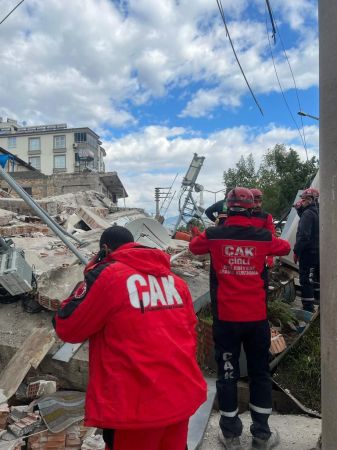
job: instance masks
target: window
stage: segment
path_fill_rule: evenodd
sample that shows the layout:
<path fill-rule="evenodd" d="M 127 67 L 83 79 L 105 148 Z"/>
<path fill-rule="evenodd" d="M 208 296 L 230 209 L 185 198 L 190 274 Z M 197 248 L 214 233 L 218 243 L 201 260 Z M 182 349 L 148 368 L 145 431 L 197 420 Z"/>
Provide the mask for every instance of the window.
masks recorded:
<path fill-rule="evenodd" d="M 16 137 L 8 137 L 8 148 L 12 149 L 15 148 L 16 148 Z"/>
<path fill-rule="evenodd" d="M 66 169 L 66 155 L 54 155 L 54 169 Z"/>
<path fill-rule="evenodd" d="M 66 148 L 66 136 L 64 135 L 60 135 L 58 136 L 54 136 L 54 149 L 62 149 Z"/>
<path fill-rule="evenodd" d="M 39 137 L 37 138 L 29 138 L 29 151 L 36 151 L 41 149 L 40 143 L 40 139 Z"/>
<path fill-rule="evenodd" d="M 31 165 L 33 167 L 38 170 L 42 169 L 41 168 L 41 161 L 40 156 L 35 156 L 37 157 L 29 157 L 29 162 Z"/>
<path fill-rule="evenodd" d="M 87 140 L 87 133 L 85 132 L 75 132 L 74 135 L 75 143 L 84 142 L 88 141 Z"/>

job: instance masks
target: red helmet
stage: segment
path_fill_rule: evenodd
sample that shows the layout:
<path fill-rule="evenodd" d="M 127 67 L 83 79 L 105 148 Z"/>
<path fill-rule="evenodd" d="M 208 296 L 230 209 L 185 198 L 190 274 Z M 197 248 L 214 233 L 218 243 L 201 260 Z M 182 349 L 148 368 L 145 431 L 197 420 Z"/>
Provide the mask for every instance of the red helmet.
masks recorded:
<path fill-rule="evenodd" d="M 303 199 L 308 197 L 312 197 L 314 199 L 318 199 L 319 197 L 319 191 L 317 189 L 313 188 L 309 188 L 307 189 L 306 189 L 302 192 L 301 197 Z"/>
<path fill-rule="evenodd" d="M 255 197 L 261 197 L 262 199 L 263 195 L 263 194 L 261 190 L 256 188 L 253 188 L 249 190 L 252 192 L 252 193 L 255 199 Z"/>
<path fill-rule="evenodd" d="M 253 208 L 254 204 L 254 198 L 252 193 L 250 189 L 242 187 L 236 187 L 229 192 L 226 200 L 228 208 L 237 207 L 247 209 Z"/>

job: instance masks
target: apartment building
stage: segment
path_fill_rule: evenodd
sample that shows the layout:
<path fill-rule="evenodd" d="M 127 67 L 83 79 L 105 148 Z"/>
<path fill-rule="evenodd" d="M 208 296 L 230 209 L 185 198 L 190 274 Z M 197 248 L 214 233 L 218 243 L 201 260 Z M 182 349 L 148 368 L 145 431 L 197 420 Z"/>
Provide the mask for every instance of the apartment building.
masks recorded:
<path fill-rule="evenodd" d="M 101 172 L 105 172 L 104 158 L 106 154 L 98 135 L 88 127 L 74 128 L 68 128 L 66 124 L 62 124 L 31 126 L 20 126 L 17 121 L 10 119 L 4 121 L 0 117 L 0 146 L 29 164 L 34 168 L 47 175 L 63 172 L 68 173 L 81 172 L 85 169 Z"/>

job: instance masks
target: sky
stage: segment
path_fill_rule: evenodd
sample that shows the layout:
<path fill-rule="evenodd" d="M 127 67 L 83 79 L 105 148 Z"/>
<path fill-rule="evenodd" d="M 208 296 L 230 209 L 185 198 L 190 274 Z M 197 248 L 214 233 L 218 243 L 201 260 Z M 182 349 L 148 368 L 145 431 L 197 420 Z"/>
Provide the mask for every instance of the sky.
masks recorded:
<path fill-rule="evenodd" d="M 129 207 L 140 207 L 151 213 L 155 211 L 154 188 L 172 186 L 173 199 L 166 216 L 177 216 L 177 201 L 182 180 L 195 153 L 206 158 L 197 181 L 204 187 L 203 199 L 206 206 L 222 198 L 223 171 L 234 167 L 240 157 L 252 153 L 257 165 L 267 150 L 279 144 L 296 149 L 303 160 L 307 157 L 302 140 L 304 134 L 308 156 L 318 155 L 318 121 L 296 115 L 299 110 L 318 117 L 318 35 L 317 0 L 270 0 L 277 29 L 275 43 L 272 37 L 271 24 L 264 0 L 222 0 L 223 11 L 233 44 L 248 81 L 263 112 L 263 116 L 251 96 L 234 56 L 215 0 L 25 0 L 0 27 L 0 116 L 13 118 L 28 125 L 66 123 L 71 127 L 89 126 L 100 136 L 107 153 L 106 170 L 117 171 L 129 196 L 124 203 Z M 0 20 L 17 4 L 19 0 L 0 0 Z M 273 58 L 283 91 L 279 87 L 273 64 Z"/>

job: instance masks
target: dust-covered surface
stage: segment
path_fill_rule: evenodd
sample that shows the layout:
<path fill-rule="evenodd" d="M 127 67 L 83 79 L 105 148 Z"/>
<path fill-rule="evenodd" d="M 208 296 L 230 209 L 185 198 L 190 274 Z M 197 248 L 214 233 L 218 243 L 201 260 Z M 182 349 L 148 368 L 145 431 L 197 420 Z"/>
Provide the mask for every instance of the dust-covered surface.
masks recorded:
<path fill-rule="evenodd" d="M 269 422 L 272 429 L 277 429 L 280 435 L 281 443 L 276 450 L 310 450 L 315 448 L 321 431 L 321 420 L 307 416 L 289 415 L 281 415 L 273 414 L 270 418 Z M 217 412 L 213 412 L 210 418 L 205 434 L 203 442 L 199 450 L 224 450 L 224 446 L 218 441 L 219 422 L 220 414 Z M 243 433 L 241 440 L 243 449 L 246 450 L 250 449 L 251 437 L 249 429 L 251 422 L 250 414 L 247 412 L 240 416 L 244 426 Z"/>

